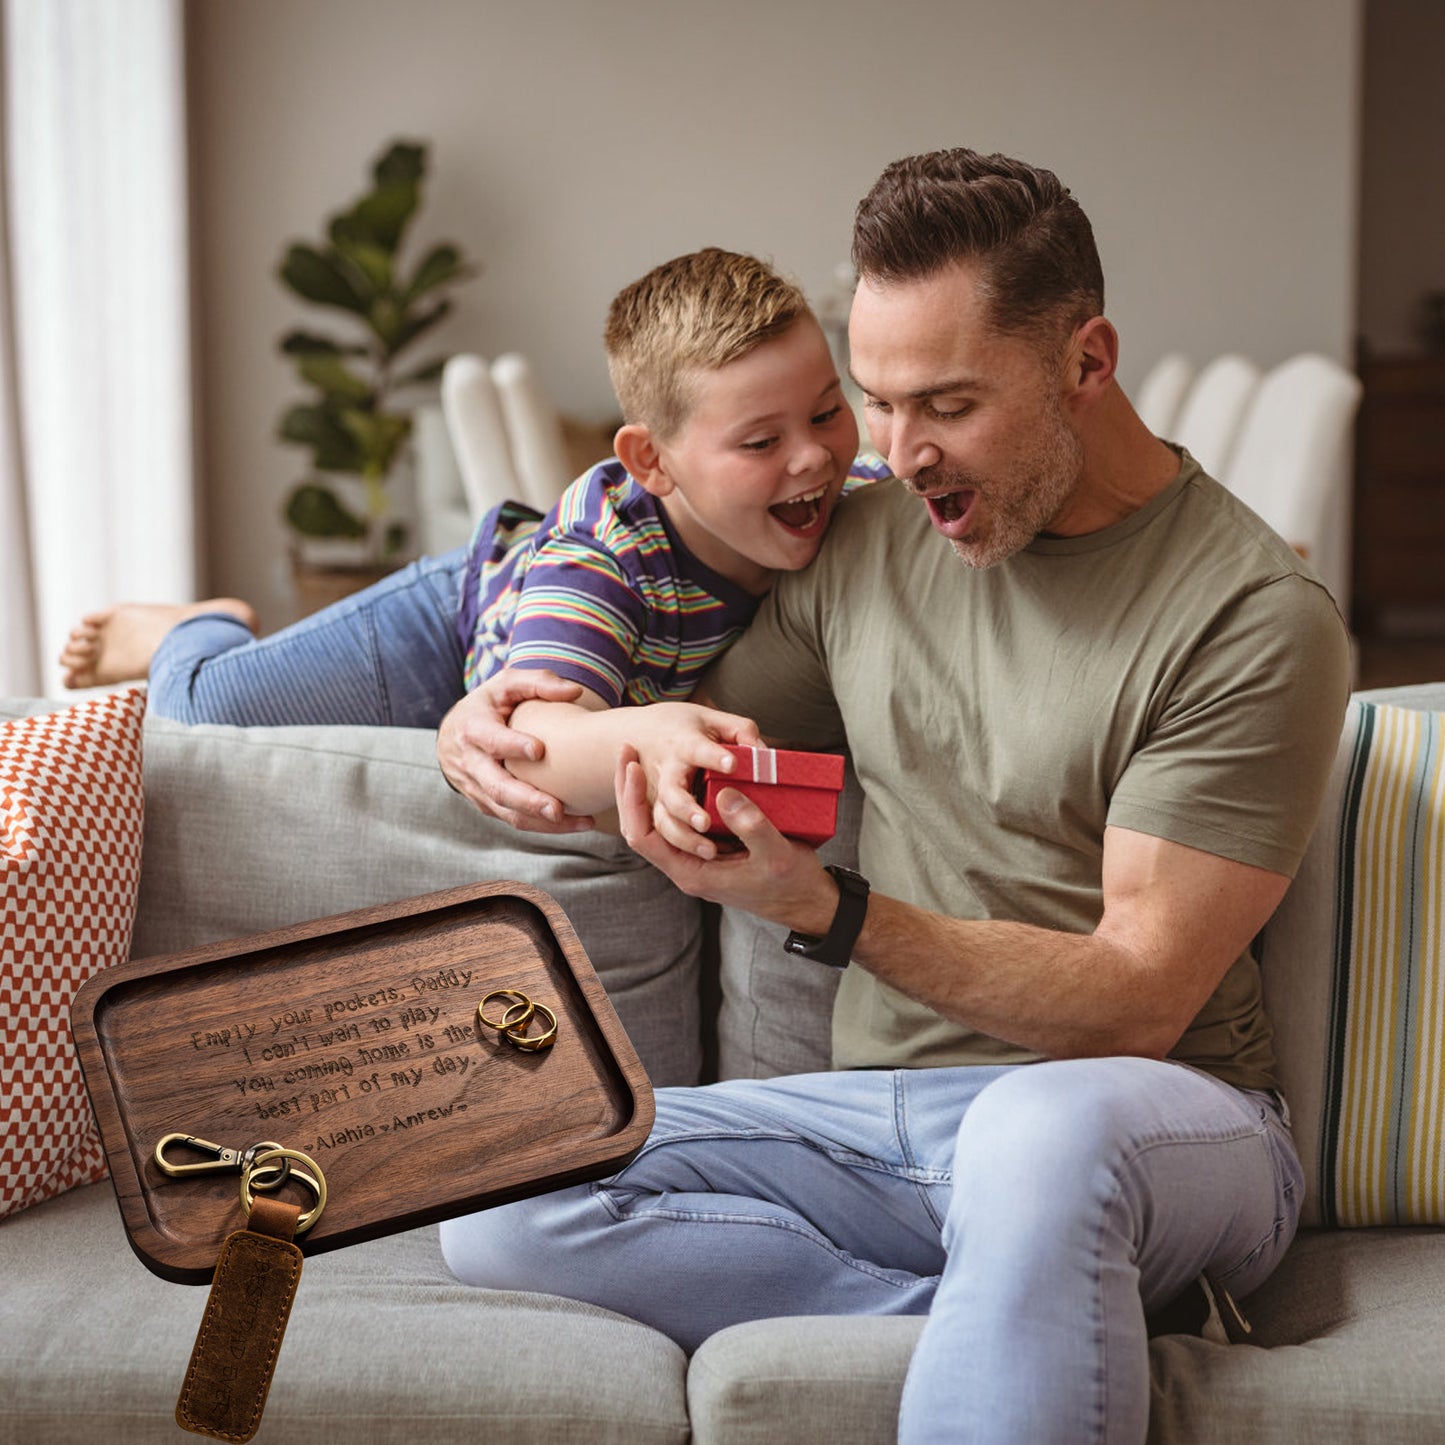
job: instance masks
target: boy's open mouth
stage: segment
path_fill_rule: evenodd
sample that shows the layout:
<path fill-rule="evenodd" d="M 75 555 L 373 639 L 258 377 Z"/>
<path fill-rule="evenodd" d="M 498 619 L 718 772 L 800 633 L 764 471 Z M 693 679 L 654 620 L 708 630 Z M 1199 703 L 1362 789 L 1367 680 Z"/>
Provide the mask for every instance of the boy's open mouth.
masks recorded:
<path fill-rule="evenodd" d="M 977 493 L 969 488 L 930 496 L 924 499 L 928 508 L 931 521 L 936 530 L 951 538 L 957 538 L 966 534 Z"/>
<path fill-rule="evenodd" d="M 823 504 L 829 489 L 825 484 L 812 491 L 771 506 L 768 511 L 787 529 L 801 535 L 810 535 L 817 530 L 823 519 Z"/>

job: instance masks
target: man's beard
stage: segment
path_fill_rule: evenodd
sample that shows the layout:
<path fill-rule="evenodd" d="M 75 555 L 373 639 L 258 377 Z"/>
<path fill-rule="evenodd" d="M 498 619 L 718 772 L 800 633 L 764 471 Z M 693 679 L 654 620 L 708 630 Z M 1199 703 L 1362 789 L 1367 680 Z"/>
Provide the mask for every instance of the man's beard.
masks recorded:
<path fill-rule="evenodd" d="M 960 469 L 931 467 L 922 483 L 929 491 L 967 489 L 975 491 L 988 512 L 986 536 L 949 539 L 957 556 L 969 567 L 982 570 L 993 566 L 1027 547 L 1059 513 L 1077 485 L 1083 466 L 1083 447 L 1076 433 L 1066 425 L 1056 403 L 1044 420 L 1032 451 L 1021 457 L 1001 482 L 997 475 L 987 479 Z"/>

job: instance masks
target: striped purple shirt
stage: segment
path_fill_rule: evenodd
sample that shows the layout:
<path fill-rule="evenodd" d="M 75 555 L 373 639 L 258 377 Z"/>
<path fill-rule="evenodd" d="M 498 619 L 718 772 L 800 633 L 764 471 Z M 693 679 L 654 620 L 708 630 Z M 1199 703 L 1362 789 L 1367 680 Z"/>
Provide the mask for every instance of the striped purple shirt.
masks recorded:
<path fill-rule="evenodd" d="M 614 459 L 601 463 L 571 484 L 545 518 L 513 501 L 492 510 L 477 527 L 462 592 L 457 629 L 466 654 L 465 683 L 468 692 L 505 665 L 549 669 L 595 692 L 611 706 L 687 698 L 710 663 L 742 634 L 761 601 L 692 556 L 674 532 L 661 505 Z M 855 485 L 888 474 L 874 459 L 860 458 L 850 473 Z"/>

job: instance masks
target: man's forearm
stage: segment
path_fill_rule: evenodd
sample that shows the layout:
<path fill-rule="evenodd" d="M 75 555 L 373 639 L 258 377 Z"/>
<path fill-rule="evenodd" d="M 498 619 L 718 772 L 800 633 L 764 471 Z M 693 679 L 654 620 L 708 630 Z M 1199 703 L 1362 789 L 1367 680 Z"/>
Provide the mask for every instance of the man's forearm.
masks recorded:
<path fill-rule="evenodd" d="M 1124 828 L 1109 828 L 1103 845 L 1101 920 L 1091 934 L 1074 934 L 1018 922 L 954 919 L 879 893 L 871 894 L 862 930 L 852 946 L 852 960 L 881 980 L 958 1023 L 1055 1058 L 1124 1055 L 1163 1057 L 1172 1048 L 1277 906 L 1290 880 L 1282 874 Z M 687 892 L 752 912 L 806 935 L 825 936 L 838 909 L 839 889 L 811 849 L 782 837 L 753 802 L 734 790 L 723 790 L 717 804 L 744 849 L 709 862 L 679 854 L 653 827 L 641 767 L 624 749 L 616 783 L 623 831 L 630 845 Z"/>
<path fill-rule="evenodd" d="M 875 892 L 870 895 L 864 926 L 852 950 L 852 961 L 894 988 L 952 1020 L 1049 1057 L 1162 1056 L 1176 1041 L 1192 1011 L 1181 1019 L 1179 980 L 1167 983 L 1134 952 L 1099 934 L 1073 934 L 1016 922 L 954 919 Z M 759 911 L 790 928 L 819 937 L 827 931 L 837 905 L 838 887 L 822 870 L 803 869 L 789 875 L 789 885 L 771 888 L 767 906 Z"/>
<path fill-rule="evenodd" d="M 853 961 L 884 982 L 950 1019 L 1052 1058 L 1134 1055 L 1162 1058 L 1178 1039 L 1181 1013 L 1175 988 L 1165 998 L 1158 973 L 1121 945 L 1095 935 L 1069 934 L 1022 923 L 951 919 L 875 893 L 870 899 L 867 920 L 853 951 Z"/>

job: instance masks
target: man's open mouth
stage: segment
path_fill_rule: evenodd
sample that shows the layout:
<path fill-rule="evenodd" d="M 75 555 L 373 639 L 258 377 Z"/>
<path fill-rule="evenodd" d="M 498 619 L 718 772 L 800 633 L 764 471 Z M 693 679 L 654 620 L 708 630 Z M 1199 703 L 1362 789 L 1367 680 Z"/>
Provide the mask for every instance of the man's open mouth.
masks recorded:
<path fill-rule="evenodd" d="M 925 500 L 934 527 L 947 536 L 954 537 L 964 534 L 977 494 L 972 488 L 927 496 Z"/>
<path fill-rule="evenodd" d="M 787 529 L 801 535 L 812 535 L 822 523 L 824 515 L 824 503 L 829 490 L 829 485 L 825 484 L 809 492 L 771 506 L 768 511 Z"/>

